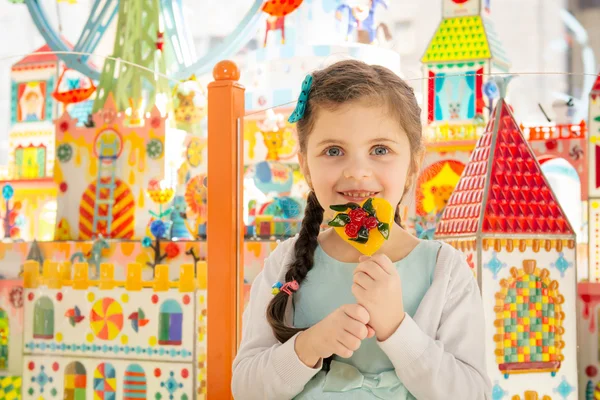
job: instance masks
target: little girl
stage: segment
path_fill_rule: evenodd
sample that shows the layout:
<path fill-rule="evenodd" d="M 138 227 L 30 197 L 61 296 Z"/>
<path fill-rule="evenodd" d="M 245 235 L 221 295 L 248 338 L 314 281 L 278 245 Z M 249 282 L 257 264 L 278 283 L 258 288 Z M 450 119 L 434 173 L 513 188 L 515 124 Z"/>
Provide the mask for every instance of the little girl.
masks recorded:
<path fill-rule="evenodd" d="M 484 342 L 484 318 L 480 293 L 475 278 L 461 254 L 448 245 L 435 241 L 420 241 L 402 229 L 398 211 L 388 239 L 373 257 L 363 256 L 332 229 L 321 232 L 321 224 L 333 218 L 330 205 L 361 202 L 370 197 L 382 198 L 394 206 L 399 205 L 414 183 L 424 151 L 419 107 L 411 88 L 395 74 L 385 68 L 356 61 L 341 61 L 306 77 L 296 109 L 289 120 L 296 123 L 300 147 L 299 161 L 310 190 L 300 234 L 280 244 L 266 260 L 264 268 L 253 283 L 249 304 L 243 316 L 243 337 L 233 368 L 232 388 L 235 399 L 438 399 L 471 400 L 490 399 L 491 385 L 486 373 Z"/>

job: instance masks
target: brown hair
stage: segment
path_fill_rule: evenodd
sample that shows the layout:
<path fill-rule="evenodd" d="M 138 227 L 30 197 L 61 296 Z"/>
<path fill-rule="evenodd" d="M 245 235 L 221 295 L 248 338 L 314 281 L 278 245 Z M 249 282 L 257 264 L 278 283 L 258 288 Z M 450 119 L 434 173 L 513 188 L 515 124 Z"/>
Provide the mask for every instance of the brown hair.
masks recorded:
<path fill-rule="evenodd" d="M 411 149 L 411 161 L 407 180 L 402 198 L 406 195 L 415 181 L 424 147 L 422 137 L 421 112 L 411 87 L 393 72 L 386 68 L 354 60 L 344 60 L 336 63 L 324 69 L 312 73 L 313 80 L 303 118 L 298 121 L 297 130 L 301 154 L 306 154 L 308 137 L 312 131 L 320 109 L 333 110 L 349 102 L 368 100 L 369 104 L 385 106 L 391 114 L 398 122 L 408 137 Z M 308 196 L 302 227 L 294 248 L 295 256 L 285 276 L 285 282 L 297 281 L 300 285 L 313 265 L 314 253 L 318 244 L 317 240 L 324 212 L 312 190 Z M 287 326 L 284 321 L 285 311 L 289 295 L 281 292 L 274 296 L 267 309 L 267 318 L 277 339 L 283 343 L 303 329 Z M 401 226 L 400 214 L 396 207 L 395 222 Z"/>

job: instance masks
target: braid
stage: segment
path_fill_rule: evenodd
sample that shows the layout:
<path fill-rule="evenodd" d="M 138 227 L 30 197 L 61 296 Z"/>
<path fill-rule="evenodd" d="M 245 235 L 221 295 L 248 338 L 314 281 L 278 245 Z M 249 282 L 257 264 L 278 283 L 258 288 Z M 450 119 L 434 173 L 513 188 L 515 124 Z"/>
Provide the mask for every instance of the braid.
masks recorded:
<path fill-rule="evenodd" d="M 320 205 L 315 194 L 312 190 L 308 196 L 306 209 L 300 232 L 294 248 L 295 256 L 285 276 L 285 281 L 290 282 L 294 280 L 301 284 L 314 264 L 314 253 L 317 247 L 318 243 L 317 239 L 323 219 L 324 210 Z M 283 292 L 280 292 L 274 296 L 267 309 L 267 319 L 277 339 L 282 343 L 288 340 L 303 329 L 296 328 L 285 325 L 284 320 L 286 307 L 289 295 Z"/>

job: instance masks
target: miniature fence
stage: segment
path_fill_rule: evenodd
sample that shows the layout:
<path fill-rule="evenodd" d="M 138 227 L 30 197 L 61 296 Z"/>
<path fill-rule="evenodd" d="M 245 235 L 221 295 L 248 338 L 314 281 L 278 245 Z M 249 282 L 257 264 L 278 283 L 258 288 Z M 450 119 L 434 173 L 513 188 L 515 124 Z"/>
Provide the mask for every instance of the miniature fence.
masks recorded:
<path fill-rule="evenodd" d="M 129 291 L 139 291 L 145 288 L 151 288 L 157 292 L 178 288 L 180 292 L 192 292 L 198 288 L 206 288 L 205 277 L 194 278 L 194 264 L 185 264 L 180 267 L 179 281 L 169 281 L 169 265 L 163 264 L 156 266 L 154 279 L 150 281 L 142 281 L 142 265 L 137 263 L 131 263 L 127 266 L 126 279 L 122 281 L 114 279 L 114 265 L 109 263 L 100 263 L 100 277 L 94 281 L 89 278 L 89 267 L 87 263 L 75 263 L 73 267 L 74 273 L 71 278 L 71 263 L 67 262 L 60 263 L 48 261 L 44 262 L 42 274 L 39 273 L 39 263 L 35 261 L 27 261 L 24 265 L 24 287 L 29 289 L 44 286 L 53 289 L 59 289 L 63 287 L 71 287 L 75 289 L 85 290 L 91 287 L 96 287 L 105 290 L 122 287 Z M 205 264 L 199 267 L 206 269 Z M 206 264 L 206 262 L 199 263 Z"/>

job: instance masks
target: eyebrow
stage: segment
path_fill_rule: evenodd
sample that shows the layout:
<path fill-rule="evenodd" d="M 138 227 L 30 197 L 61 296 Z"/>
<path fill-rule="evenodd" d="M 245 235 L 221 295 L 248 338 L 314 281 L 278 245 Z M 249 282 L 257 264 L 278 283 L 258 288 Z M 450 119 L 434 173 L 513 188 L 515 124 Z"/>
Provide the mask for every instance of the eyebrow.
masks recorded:
<path fill-rule="evenodd" d="M 342 140 L 328 139 L 326 139 L 320 142 L 319 142 L 317 146 L 330 145 L 342 145 L 346 143 Z M 389 138 L 380 137 L 371 140 L 368 142 L 369 144 L 380 143 L 384 142 L 397 143 L 396 141 Z"/>

